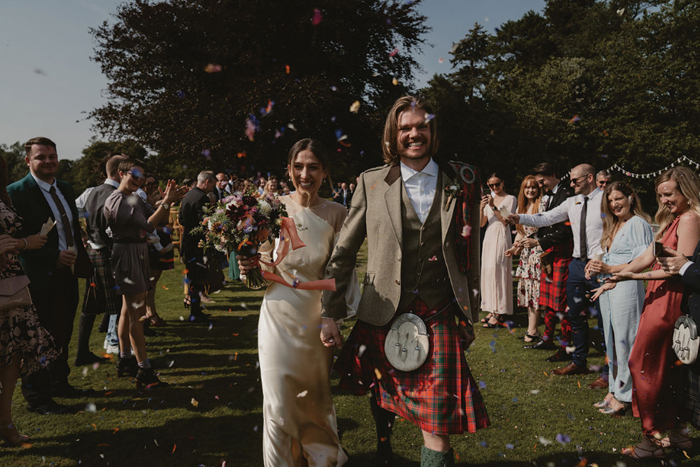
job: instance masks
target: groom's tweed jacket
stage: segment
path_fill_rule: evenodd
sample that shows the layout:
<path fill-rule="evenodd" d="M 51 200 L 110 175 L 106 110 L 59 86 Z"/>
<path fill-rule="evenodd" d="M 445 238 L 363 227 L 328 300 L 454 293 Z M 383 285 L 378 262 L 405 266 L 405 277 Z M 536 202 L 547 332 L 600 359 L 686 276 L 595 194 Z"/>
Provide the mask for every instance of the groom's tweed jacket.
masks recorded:
<path fill-rule="evenodd" d="M 389 322 L 397 311 L 402 294 L 402 282 L 415 283 L 415 277 L 402 277 L 402 259 L 418 253 L 410 250 L 404 243 L 404 230 L 406 226 L 402 225 L 402 198 L 404 190 L 399 165 L 386 165 L 362 173 L 352 200 L 352 205 L 326 269 L 325 277 L 336 279 L 336 291 L 324 291 L 322 301 L 322 317 L 338 319 L 346 317 L 345 293 L 356 261 L 357 254 L 366 236 L 368 245 L 367 272 L 363 281 L 362 297 L 357 310 L 357 318 L 373 325 L 382 326 Z M 478 318 L 478 298 L 480 279 L 479 242 L 479 198 L 475 197 L 471 212 L 472 235 L 470 260 L 471 268 L 466 274 L 460 272 L 456 258 L 455 241 L 457 235 L 454 216 L 455 200 L 450 203 L 449 209 L 445 209 L 446 199 L 445 188 L 452 183 L 452 171 L 442 170 L 433 203 L 437 203 L 441 227 L 442 250 L 452 291 L 466 320 L 472 323 Z"/>

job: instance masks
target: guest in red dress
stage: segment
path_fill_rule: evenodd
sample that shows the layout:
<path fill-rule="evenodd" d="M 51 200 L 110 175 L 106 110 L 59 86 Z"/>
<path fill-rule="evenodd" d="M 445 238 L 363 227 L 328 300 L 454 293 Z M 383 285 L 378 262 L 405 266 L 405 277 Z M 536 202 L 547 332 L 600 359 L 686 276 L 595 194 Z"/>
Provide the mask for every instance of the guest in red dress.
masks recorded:
<path fill-rule="evenodd" d="M 643 440 L 635 447 L 623 449 L 623 453 L 634 458 L 665 458 L 664 447 L 679 447 L 688 450 L 692 445 L 688 437 L 685 423 L 679 423 L 684 418 L 677 410 L 675 390 L 679 368 L 676 364 L 677 359 L 672 348 L 672 339 L 675 322 L 681 314 L 681 303 L 684 287 L 679 277 L 664 272 L 659 264 L 655 264 L 651 271 L 643 272 L 656 262 L 652 245 L 621 272 L 614 275 L 609 282 L 599 289 L 594 299 L 603 291 L 614 287 L 615 282 L 625 280 L 648 280 L 646 296 L 636 339 L 630 356 L 629 365 L 634 387 L 632 402 L 634 416 L 642 419 Z M 700 182 L 694 172 L 684 166 L 666 170 L 656 181 L 656 190 L 659 207 L 655 218 L 660 227 L 655 239 L 663 243 L 664 247 L 678 251 L 691 257 L 700 238 Z"/>

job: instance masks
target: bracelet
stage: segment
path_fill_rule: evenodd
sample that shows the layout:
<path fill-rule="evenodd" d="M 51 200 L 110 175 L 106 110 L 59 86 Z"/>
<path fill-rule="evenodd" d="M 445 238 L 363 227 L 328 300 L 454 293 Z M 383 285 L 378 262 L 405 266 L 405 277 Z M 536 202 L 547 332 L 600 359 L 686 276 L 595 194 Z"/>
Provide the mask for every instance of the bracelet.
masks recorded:
<path fill-rule="evenodd" d="M 29 249 L 29 245 L 27 240 L 25 239 L 27 238 L 22 238 L 22 239 L 24 243 L 24 249 L 27 250 Z"/>

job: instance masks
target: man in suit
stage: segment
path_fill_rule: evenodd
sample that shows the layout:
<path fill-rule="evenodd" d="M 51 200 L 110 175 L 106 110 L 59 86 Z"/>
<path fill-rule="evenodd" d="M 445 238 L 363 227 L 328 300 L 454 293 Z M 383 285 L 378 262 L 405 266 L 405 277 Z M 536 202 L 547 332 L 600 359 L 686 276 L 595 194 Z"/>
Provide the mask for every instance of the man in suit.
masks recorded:
<path fill-rule="evenodd" d="M 351 204 L 352 194 L 348 189 L 347 185 L 344 181 L 340 186 L 340 190 L 337 197 L 336 196 L 335 201 L 341 204 L 348 209 Z"/>
<path fill-rule="evenodd" d="M 571 170 L 570 183 L 574 188 L 575 196 L 568 198 L 561 204 L 552 210 L 533 215 L 523 214 L 512 214 L 508 216 L 509 223 L 528 225 L 541 228 L 570 220 L 574 241 L 573 258 L 569 265 L 569 272 L 566 284 L 567 302 L 568 308 L 567 317 L 571 325 L 572 342 L 574 349 L 571 363 L 565 367 L 551 371 L 557 375 L 569 375 L 588 374 L 587 359 L 589 348 L 587 310 L 592 306 L 599 312 L 597 300 L 592 304 L 587 296 L 599 285 L 595 278 L 587 279 L 584 270 L 586 263 L 595 255 L 603 253 L 600 243 L 603 230 L 601 214 L 601 201 L 604 193 L 596 186 L 594 168 L 587 164 L 580 164 Z"/>
<path fill-rule="evenodd" d="M 41 249 L 21 252 L 20 258 L 24 269 L 31 282 L 29 288 L 41 323 L 52 334 L 62 353 L 58 359 L 48 364 L 46 369 L 22 378 L 22 390 L 30 411 L 43 414 L 62 413 L 67 409 L 55 402 L 51 397 L 82 397 L 95 391 L 77 389 L 69 384 L 68 347 L 71 339 L 78 300 L 78 279 L 73 270 L 79 254 L 86 256 L 81 239 L 81 232 L 73 187 L 55 177 L 58 167 L 56 144 L 48 138 L 37 137 L 25 142 L 26 161 L 30 171 L 26 177 L 8 186 L 7 190 L 17 212 L 24 220 L 20 237 L 38 233 L 47 221 L 55 221 L 56 225 L 48 234 L 47 242 Z"/>
<path fill-rule="evenodd" d="M 571 329 L 569 321 L 565 316 L 566 310 L 566 284 L 568 277 L 568 267 L 572 259 L 573 241 L 571 228 L 565 221 L 554 225 L 542 227 L 537 231 L 536 238 L 529 238 L 523 242 L 524 246 L 540 245 L 545 254 L 542 260 L 544 264 L 541 273 L 539 306 L 545 309 L 544 323 L 545 329 L 541 340 L 533 345 L 524 346 L 526 349 L 553 350 L 558 351 L 546 360 L 552 362 L 572 360 L 570 356 L 564 349 L 571 341 Z M 535 166 L 532 171 L 538 183 L 546 193 L 546 206 L 545 211 L 550 211 L 560 205 L 569 197 L 574 195 L 573 190 L 557 177 L 554 167 L 546 161 Z M 554 334 L 560 315 L 562 339 L 560 347 L 554 344 Z"/>
<path fill-rule="evenodd" d="M 325 277 L 336 279 L 336 291 L 323 293 L 321 338 L 325 346 L 342 345 L 336 321 L 346 317 L 346 292 L 360 247 L 367 237 L 368 261 L 362 297 L 357 310 L 358 321 L 336 365 L 341 375 L 340 387 L 360 396 L 371 388 L 370 402 L 377 429 L 377 457 L 382 466 L 391 463 L 393 455 L 389 439 L 395 413 L 421 427 L 423 438 L 421 466 L 454 466 L 454 456 L 448 435 L 474 431 L 489 425 L 484 403 L 472 377 L 463 352 L 473 340 L 473 320 L 478 316 L 479 260 L 479 232 L 478 225 L 480 186 L 475 169 L 465 165 L 469 181 L 450 170 L 441 169 L 433 159 L 438 147 L 436 121 L 431 104 L 411 96 L 404 96 L 396 101 L 387 118 L 382 148 L 387 165 L 364 172 L 360 177 L 351 208 L 327 267 Z M 423 365 L 410 372 L 396 370 L 389 362 L 384 351 L 384 342 L 394 318 L 422 318 L 427 327 L 431 350 Z M 451 404 L 443 404 L 447 393 Z M 455 193 L 446 192 L 454 185 Z M 459 186 L 463 196 L 456 196 Z"/>
<path fill-rule="evenodd" d="M 121 179 L 118 168 L 120 163 L 128 157 L 123 155 L 113 155 L 106 161 L 105 168 L 107 177 L 102 184 L 94 188 L 88 197 L 85 207 L 88 238 L 88 247 L 87 251 L 94 268 L 94 276 L 86 281 L 86 290 L 82 313 L 80 319 L 78 348 L 75 365 L 90 364 L 91 354 L 88 348 L 90 333 L 95 317 L 95 313 L 105 313 L 109 318 L 107 333 L 104 344 L 105 351 L 110 354 L 119 354 L 119 340 L 117 332 L 117 322 L 121 309 L 121 298 L 117 293 L 111 266 L 111 252 L 113 243 L 104 214 L 104 205 L 106 200 L 119 186 Z M 98 309 L 91 310 L 92 306 Z"/>
<path fill-rule="evenodd" d="M 217 179 L 215 193 L 217 196 L 217 200 L 220 200 L 230 195 L 229 184 L 229 178 L 225 173 L 220 173 L 216 175 L 216 181 Z"/>
<path fill-rule="evenodd" d="M 200 226 L 204 217 L 203 208 L 210 203 L 209 194 L 215 189 L 216 179 L 212 171 L 203 171 L 198 174 L 197 185 L 186 194 L 182 201 L 179 213 L 179 221 L 183 228 L 182 252 L 188 273 L 189 289 L 190 322 L 207 322 L 208 316 L 202 312 L 201 304 L 210 269 L 204 259 L 204 251 L 199 246 L 199 241 L 203 239 L 203 235 L 195 235 L 191 233 L 193 229 Z"/>

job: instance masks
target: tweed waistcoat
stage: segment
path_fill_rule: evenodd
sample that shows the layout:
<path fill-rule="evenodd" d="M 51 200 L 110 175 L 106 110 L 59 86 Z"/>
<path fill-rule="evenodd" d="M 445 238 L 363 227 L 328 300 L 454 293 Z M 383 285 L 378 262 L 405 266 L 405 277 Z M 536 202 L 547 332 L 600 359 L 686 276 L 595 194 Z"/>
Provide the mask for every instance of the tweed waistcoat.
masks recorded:
<path fill-rule="evenodd" d="M 437 193 L 430 209 L 428 216 L 422 225 L 416 213 L 404 187 L 402 187 L 402 225 L 403 237 L 401 277 L 401 297 L 397 311 L 403 311 L 417 296 L 432 309 L 436 307 L 441 301 L 453 294 L 444 257 L 442 251 L 442 241 L 439 198 Z"/>

